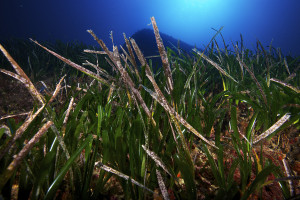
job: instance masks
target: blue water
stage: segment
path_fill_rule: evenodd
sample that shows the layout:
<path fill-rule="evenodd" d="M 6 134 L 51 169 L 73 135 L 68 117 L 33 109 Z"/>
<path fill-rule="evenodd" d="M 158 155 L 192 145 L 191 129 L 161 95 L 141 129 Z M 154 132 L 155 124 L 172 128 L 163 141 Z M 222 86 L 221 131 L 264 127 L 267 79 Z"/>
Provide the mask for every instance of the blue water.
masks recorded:
<path fill-rule="evenodd" d="M 152 28 L 150 19 L 151 15 L 155 17 L 160 31 L 200 48 L 207 44 L 216 32 L 211 28 L 218 29 L 224 25 L 222 33 L 228 45 L 240 39 L 240 33 L 244 38 L 245 46 L 251 49 L 255 47 L 257 38 L 266 46 L 273 40 L 273 47 L 280 47 L 285 54 L 300 55 L 300 0 L 105 0 L 10 0 L 2 0 L 0 4 L 0 40 L 13 37 L 29 38 L 30 37 L 40 40 L 82 41 L 87 44 L 96 44 L 86 30 L 91 29 L 110 46 L 110 31 L 113 31 L 114 43 L 119 45 L 123 44 L 123 31 L 128 37 L 143 28 Z"/>

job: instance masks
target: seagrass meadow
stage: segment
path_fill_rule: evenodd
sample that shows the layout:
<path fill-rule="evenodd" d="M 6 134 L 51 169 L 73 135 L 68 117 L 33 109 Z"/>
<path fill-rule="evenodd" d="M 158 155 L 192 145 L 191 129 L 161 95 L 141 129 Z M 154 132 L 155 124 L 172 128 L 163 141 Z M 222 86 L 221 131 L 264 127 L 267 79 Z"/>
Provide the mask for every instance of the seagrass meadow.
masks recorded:
<path fill-rule="evenodd" d="M 179 48 L 165 48 L 153 16 L 151 20 L 161 62 L 160 67 L 155 70 L 151 59 L 145 58 L 134 38 L 127 38 L 124 33 L 126 48 L 113 46 L 112 52 L 92 30 L 87 30 L 101 48 L 94 48 L 79 44 L 43 44 L 34 40 L 23 42 L 11 41 L 10 45 L 0 45 L 2 54 L 0 68 L 3 77 L 17 80 L 31 97 L 21 98 L 23 102 L 30 102 L 26 109 L 6 107 L 1 109 L 0 128 L 0 183 L 1 199 L 296 199 L 300 197 L 299 178 L 300 159 L 299 154 L 300 105 L 299 82 L 300 57 L 283 56 L 279 48 L 264 47 L 258 40 L 256 50 L 249 50 L 244 45 L 242 36 L 240 42 L 230 45 L 217 43 L 216 37 L 222 38 L 222 28 L 218 30 L 204 50 L 194 49 L 192 53 L 185 53 Z M 1 90 L 1 99 L 9 98 L 8 93 Z M 51 76 L 51 81 L 44 81 Z M 11 71 L 11 65 L 15 71 Z"/>

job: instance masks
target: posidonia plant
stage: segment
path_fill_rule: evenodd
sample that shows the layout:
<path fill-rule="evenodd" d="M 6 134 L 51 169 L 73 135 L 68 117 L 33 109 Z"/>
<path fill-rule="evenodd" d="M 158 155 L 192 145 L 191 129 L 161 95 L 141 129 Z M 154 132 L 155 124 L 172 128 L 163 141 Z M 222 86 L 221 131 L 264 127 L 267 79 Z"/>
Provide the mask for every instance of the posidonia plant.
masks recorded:
<path fill-rule="evenodd" d="M 214 38 L 222 34 L 220 29 L 202 53 L 195 49 L 193 54 L 183 54 L 180 49 L 165 49 L 154 18 L 151 19 L 162 64 L 161 68 L 153 73 L 151 61 L 145 59 L 134 39 L 124 37 L 128 51 L 122 48 L 122 54 L 115 45 L 112 52 L 91 30 L 88 31 L 101 47 L 102 51 L 84 50 L 92 60 L 80 65 L 47 48 L 36 41 L 32 41 L 65 63 L 95 80 L 91 84 L 79 86 L 72 85 L 70 89 L 63 85 L 64 76 L 58 83 L 52 95 L 41 95 L 17 63 L 1 45 L 1 50 L 14 68 L 16 73 L 1 69 L 1 71 L 21 81 L 36 100 L 36 105 L 23 123 L 15 124 L 9 119 L 10 127 L 1 129 L 0 136 L 9 131 L 5 139 L 1 139 L 0 154 L 1 163 L 0 180 L 0 189 L 3 197 L 8 198 L 17 192 L 19 198 L 43 199 L 64 198 L 96 199 L 113 196 L 128 199 L 202 199 L 206 198 L 231 199 L 265 198 L 267 194 L 265 187 L 272 188 L 280 198 L 287 198 L 297 195 L 292 180 L 297 179 L 281 162 L 274 161 L 276 155 L 268 145 L 268 141 L 283 132 L 287 134 L 293 129 L 299 130 L 300 102 L 298 85 L 299 77 L 295 60 L 288 62 L 278 50 L 275 55 L 271 46 L 268 52 L 258 43 L 257 51 L 254 56 L 244 47 L 242 37 L 240 47 L 234 44 L 234 52 L 230 53 L 226 43 L 222 51 Z M 64 91 L 65 103 L 59 106 L 58 96 Z M 105 67 L 99 66 L 98 57 L 106 61 Z M 282 161 L 286 166 L 286 157 Z M 113 70 L 107 69 L 108 64 Z"/>

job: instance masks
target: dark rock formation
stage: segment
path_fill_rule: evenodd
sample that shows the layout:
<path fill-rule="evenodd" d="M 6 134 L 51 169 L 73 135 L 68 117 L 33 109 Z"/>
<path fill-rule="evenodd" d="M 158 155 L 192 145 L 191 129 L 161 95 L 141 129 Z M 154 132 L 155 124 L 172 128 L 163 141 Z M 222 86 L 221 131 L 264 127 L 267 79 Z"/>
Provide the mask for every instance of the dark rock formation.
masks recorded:
<path fill-rule="evenodd" d="M 140 48 L 146 58 L 153 56 L 159 56 L 159 52 L 157 46 L 154 31 L 150 29 L 142 29 L 133 34 L 130 38 L 133 38 L 136 42 Z M 179 44 L 180 48 L 183 52 L 190 53 L 194 47 L 193 46 L 181 41 L 161 32 L 160 31 L 160 35 L 163 41 L 163 43 L 166 49 L 168 47 L 175 51 L 177 54 L 178 52 L 177 48 L 178 46 L 178 41 L 180 41 Z M 149 58 L 153 60 L 154 68 L 155 68 L 162 63 L 159 57 L 157 58 Z M 123 46 L 127 51 L 126 45 L 125 43 Z"/>

